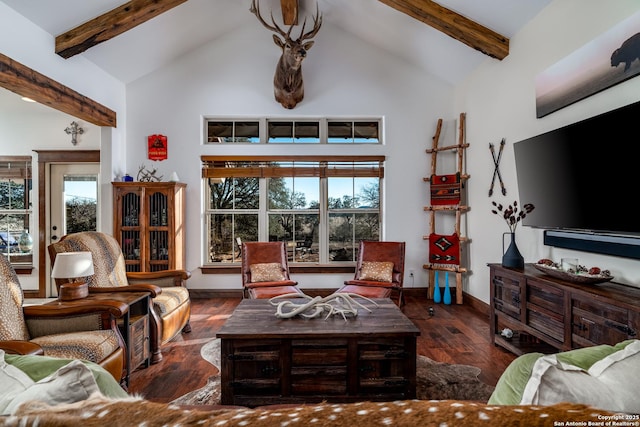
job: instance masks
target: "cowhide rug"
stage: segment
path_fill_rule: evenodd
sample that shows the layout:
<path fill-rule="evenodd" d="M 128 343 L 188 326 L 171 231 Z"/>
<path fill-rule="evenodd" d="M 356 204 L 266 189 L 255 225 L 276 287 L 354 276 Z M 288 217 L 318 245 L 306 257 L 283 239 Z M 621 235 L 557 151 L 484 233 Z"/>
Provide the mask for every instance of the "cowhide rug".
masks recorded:
<path fill-rule="evenodd" d="M 488 401 L 488 399 L 495 388 L 482 382 L 478 379 L 481 369 L 474 366 L 436 362 L 424 356 L 417 355 L 416 390 L 417 398 L 421 400 L 470 400 L 484 402 Z M 191 392 L 171 402 L 182 405 L 217 405 L 220 401 L 220 376 L 210 376 L 206 385 L 200 389 Z M 215 339 L 201 347 L 201 356 L 219 369 L 220 363 L 220 339 Z"/>

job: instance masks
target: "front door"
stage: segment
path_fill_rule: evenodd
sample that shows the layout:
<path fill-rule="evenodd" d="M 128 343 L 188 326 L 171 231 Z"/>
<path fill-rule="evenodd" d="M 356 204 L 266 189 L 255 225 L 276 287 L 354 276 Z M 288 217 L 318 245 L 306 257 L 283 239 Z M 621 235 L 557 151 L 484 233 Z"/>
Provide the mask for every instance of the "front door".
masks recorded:
<path fill-rule="evenodd" d="M 66 234 L 84 231 L 95 231 L 99 229 L 99 188 L 98 181 L 100 169 L 99 163 L 71 163 L 67 164 L 52 164 L 50 168 L 50 209 L 47 245 L 57 241 Z M 51 295 L 57 295 L 55 287 L 49 284 Z M 51 283 L 48 273 L 47 278 Z"/>

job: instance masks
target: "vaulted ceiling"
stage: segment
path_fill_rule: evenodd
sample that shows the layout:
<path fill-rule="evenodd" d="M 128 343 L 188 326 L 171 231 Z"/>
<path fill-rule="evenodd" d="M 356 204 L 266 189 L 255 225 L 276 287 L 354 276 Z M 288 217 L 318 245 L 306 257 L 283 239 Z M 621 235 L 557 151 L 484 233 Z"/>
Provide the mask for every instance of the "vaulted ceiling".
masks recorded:
<path fill-rule="evenodd" d="M 440 0 L 436 3 L 430 0 L 261 0 L 261 10 L 273 10 L 277 21 L 293 19 L 297 10 L 301 18 L 314 12 L 317 4 L 324 17 L 324 27 L 335 26 L 452 84 L 460 82 L 484 60 L 501 60 L 509 54 L 509 39 L 552 0 Z M 98 1 L 76 0 L 0 0 L 55 37 L 55 50 L 60 56 L 73 60 L 74 55 L 82 55 L 124 83 L 129 83 L 177 59 L 184 54 L 224 35 L 240 26 L 259 25 L 249 11 L 250 0 L 102 0 Z M 321 44 L 321 32 L 315 39 Z"/>

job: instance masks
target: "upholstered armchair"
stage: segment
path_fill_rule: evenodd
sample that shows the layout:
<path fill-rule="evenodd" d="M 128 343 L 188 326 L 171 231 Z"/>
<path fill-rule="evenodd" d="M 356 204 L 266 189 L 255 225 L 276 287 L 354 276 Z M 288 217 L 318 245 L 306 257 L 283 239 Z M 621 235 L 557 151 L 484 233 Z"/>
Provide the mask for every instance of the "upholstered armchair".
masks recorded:
<path fill-rule="evenodd" d="M 337 292 L 358 294 L 368 298 L 389 298 L 393 293 L 397 293 L 397 304 L 400 306 L 404 304 L 403 287 L 405 256 L 405 242 L 361 241 L 359 245 L 358 257 L 354 279 L 345 281 L 343 286 Z"/>
<path fill-rule="evenodd" d="M 243 242 L 242 247 L 242 273 L 243 296 L 258 299 L 266 299 L 281 295 L 296 293 L 303 294 L 297 287 L 297 282 L 290 279 L 285 242 Z"/>
<path fill-rule="evenodd" d="M 90 292 L 107 292 L 150 291 L 153 307 L 150 311 L 152 327 L 150 331 L 151 347 L 151 363 L 156 363 L 162 360 L 161 347 L 182 332 L 188 333 L 192 330 L 189 323 L 191 310 L 190 296 L 185 282 L 190 276 L 189 272 L 182 270 L 169 270 L 154 272 L 127 272 L 124 258 L 120 246 L 115 238 L 102 232 L 87 231 L 66 235 L 48 247 L 52 265 L 55 263 L 55 258 L 58 253 L 82 251 L 88 251 L 92 253 L 94 265 L 94 275 L 86 278 Z M 63 284 L 64 280 L 56 279 L 56 286 Z"/>
<path fill-rule="evenodd" d="M 61 358 L 89 360 L 102 366 L 122 385 L 125 375 L 125 346 L 117 325 L 117 318 L 122 317 L 128 308 L 126 304 L 114 301 L 89 302 L 72 307 L 60 307 L 54 304 L 23 306 L 24 300 L 22 289 L 15 271 L 5 256 L 0 254 L 0 347 L 8 353 L 23 354 L 37 354 Z"/>

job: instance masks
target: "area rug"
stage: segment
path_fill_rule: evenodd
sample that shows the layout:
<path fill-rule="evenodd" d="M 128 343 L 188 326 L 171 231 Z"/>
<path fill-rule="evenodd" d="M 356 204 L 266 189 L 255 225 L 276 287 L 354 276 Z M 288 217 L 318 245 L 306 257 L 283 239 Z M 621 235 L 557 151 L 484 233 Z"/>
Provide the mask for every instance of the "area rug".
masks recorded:
<path fill-rule="evenodd" d="M 481 369 L 470 365 L 452 364 L 443 363 L 434 361 L 424 356 L 417 355 L 416 394 L 419 400 L 470 400 L 484 402 L 488 401 L 488 399 L 495 388 L 482 382 L 478 379 Z M 186 394 L 175 400 L 171 403 L 182 405 L 216 405 L 220 403 L 220 377 L 216 375 L 210 377 L 204 387 Z M 220 339 L 215 339 L 201 347 L 201 356 L 219 369 L 220 363 Z"/>

